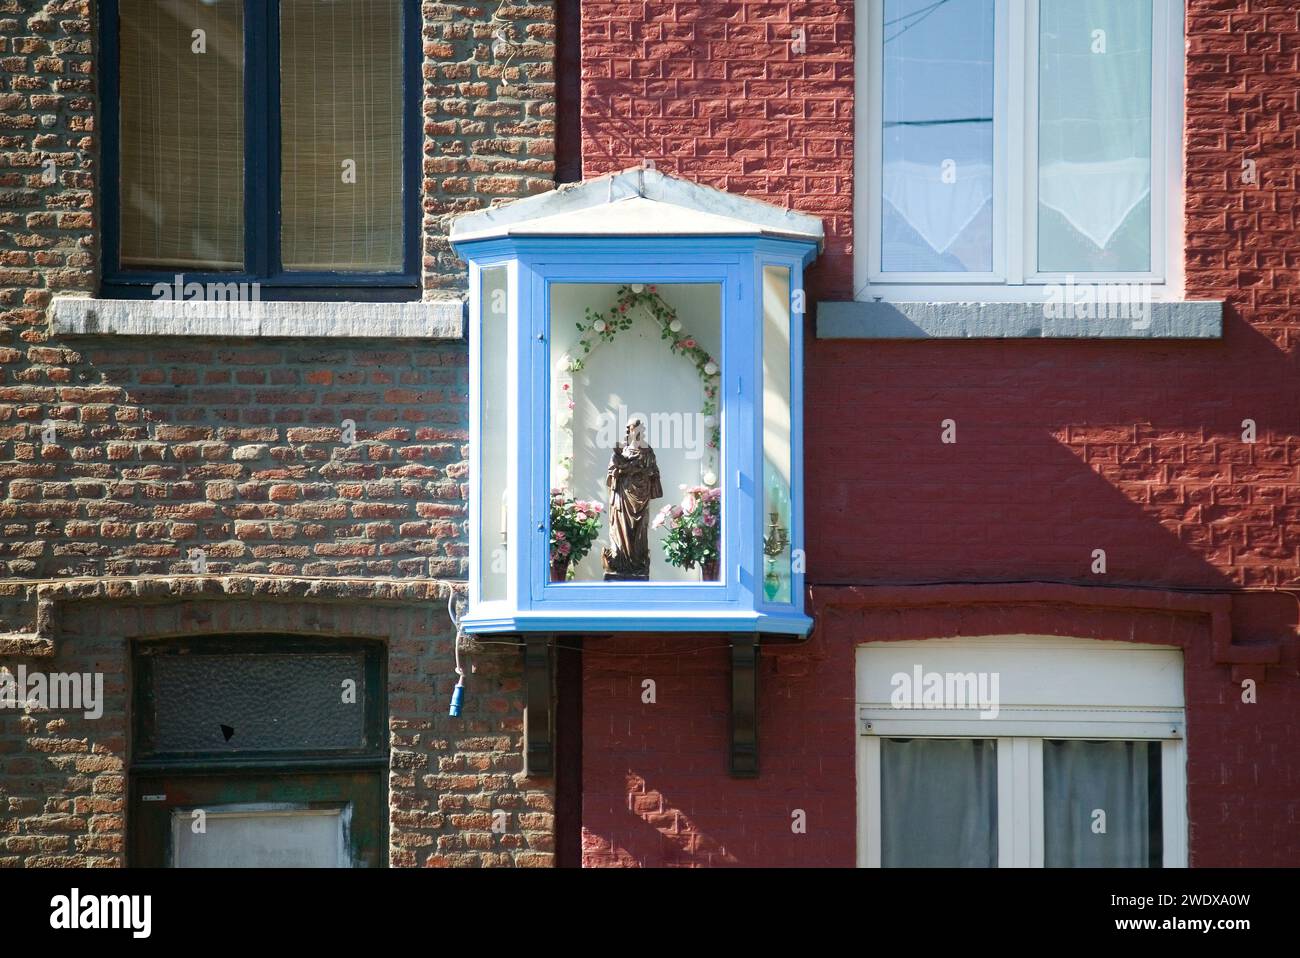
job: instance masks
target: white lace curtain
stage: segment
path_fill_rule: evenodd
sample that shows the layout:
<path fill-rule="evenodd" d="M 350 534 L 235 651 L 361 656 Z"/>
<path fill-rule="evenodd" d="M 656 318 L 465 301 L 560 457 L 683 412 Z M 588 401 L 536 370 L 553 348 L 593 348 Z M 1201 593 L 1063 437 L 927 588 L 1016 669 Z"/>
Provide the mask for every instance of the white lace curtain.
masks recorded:
<path fill-rule="evenodd" d="M 1045 271 L 1104 269 L 1132 271 L 1150 268 L 1150 218 L 1132 215 L 1150 199 L 1151 183 L 1152 0 L 1041 0 L 1039 42 L 1039 268 Z"/>
<path fill-rule="evenodd" d="M 1008 117 L 1010 124 L 1037 124 L 1038 164 L 1028 172 L 1038 180 L 1038 268 L 1043 271 L 1141 271 L 1151 268 L 1150 202 L 1152 183 L 1152 0 L 1041 0 L 1038 38 L 1038 117 Z M 1014 63 L 994 62 L 995 11 L 991 0 L 947 0 L 941 6 L 919 0 L 889 0 L 885 6 L 882 187 L 882 268 L 887 272 L 978 272 L 992 270 L 992 212 L 995 196 L 994 139 L 1008 133 L 993 128 L 995 74 L 1016 68 Z"/>

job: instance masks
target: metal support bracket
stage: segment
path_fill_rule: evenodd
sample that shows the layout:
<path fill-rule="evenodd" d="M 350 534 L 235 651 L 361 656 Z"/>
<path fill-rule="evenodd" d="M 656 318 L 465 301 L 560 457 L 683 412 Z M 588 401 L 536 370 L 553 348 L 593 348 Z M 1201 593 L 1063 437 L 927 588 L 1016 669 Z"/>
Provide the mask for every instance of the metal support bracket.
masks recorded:
<path fill-rule="evenodd" d="M 523 659 L 525 700 L 524 723 L 525 746 L 524 751 L 524 773 L 526 777 L 550 777 L 554 775 L 554 694 L 555 684 L 554 661 L 554 636 L 547 634 L 530 634 L 523 637 Z"/>
<path fill-rule="evenodd" d="M 758 751 L 758 663 L 760 643 L 758 635 L 733 635 L 731 642 L 730 764 L 732 778 L 756 778 L 759 772 Z"/>

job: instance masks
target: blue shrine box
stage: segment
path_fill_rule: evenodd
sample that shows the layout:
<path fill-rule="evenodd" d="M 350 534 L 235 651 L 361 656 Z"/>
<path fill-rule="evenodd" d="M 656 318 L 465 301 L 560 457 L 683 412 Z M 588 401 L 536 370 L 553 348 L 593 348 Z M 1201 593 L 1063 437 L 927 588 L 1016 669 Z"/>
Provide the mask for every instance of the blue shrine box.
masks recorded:
<path fill-rule="evenodd" d="M 470 265 L 470 602 L 461 623 L 467 633 L 725 632 L 806 635 L 812 626 L 804 607 L 802 432 L 803 271 L 820 249 L 821 220 L 645 169 L 631 169 L 457 218 L 450 234 L 455 249 Z M 649 566 L 636 562 L 648 544 Z"/>

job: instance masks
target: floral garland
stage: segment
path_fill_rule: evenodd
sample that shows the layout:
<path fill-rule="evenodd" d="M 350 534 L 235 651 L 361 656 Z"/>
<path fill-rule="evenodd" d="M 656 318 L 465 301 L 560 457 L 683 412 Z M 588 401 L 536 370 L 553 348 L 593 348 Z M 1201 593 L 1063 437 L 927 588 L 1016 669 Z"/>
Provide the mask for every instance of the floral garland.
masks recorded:
<path fill-rule="evenodd" d="M 558 464 L 562 472 L 561 481 L 567 481 L 572 471 L 573 375 L 583 369 L 592 350 L 603 342 L 609 342 L 633 325 L 636 307 L 643 307 L 660 328 L 660 339 L 668 343 L 672 354 L 685 356 L 693 363 L 700 378 L 705 399 L 700 410 L 705 425 L 710 431 L 703 478 L 706 485 L 716 484 L 715 456 L 720 445 L 721 431 L 717 413 L 720 384 L 720 365 L 683 326 L 675 311 L 659 294 L 655 285 L 632 284 L 621 286 L 617 291 L 615 304 L 606 311 L 600 312 L 586 308 L 584 321 L 575 323 L 580 335 L 573 349 L 582 351 L 579 356 L 567 355 L 562 357 L 558 377 L 556 419 L 568 444 L 560 444 Z"/>

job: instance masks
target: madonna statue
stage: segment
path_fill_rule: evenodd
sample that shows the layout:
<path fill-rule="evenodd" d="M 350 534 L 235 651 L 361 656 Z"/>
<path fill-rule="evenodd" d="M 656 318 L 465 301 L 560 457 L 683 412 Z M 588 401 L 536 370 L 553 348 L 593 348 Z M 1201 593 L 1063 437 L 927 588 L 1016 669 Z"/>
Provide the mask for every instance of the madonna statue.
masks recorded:
<path fill-rule="evenodd" d="M 664 496 L 654 452 L 646 440 L 644 424 L 637 418 L 628 423 L 625 444 L 614 448 L 607 474 L 607 486 L 610 491 L 609 507 L 610 547 L 601 552 L 606 581 L 616 580 L 645 581 L 649 580 L 650 558 L 648 538 L 650 522 L 650 502 Z"/>

